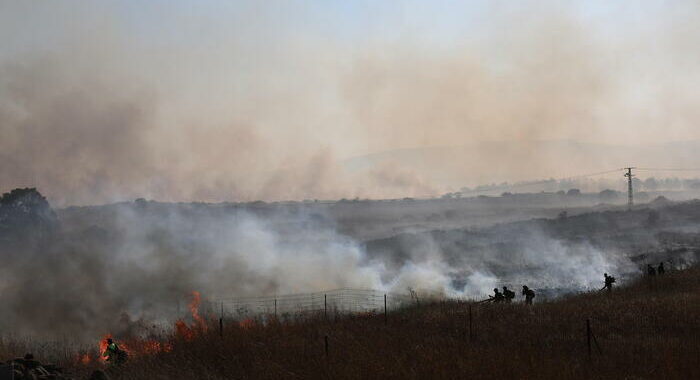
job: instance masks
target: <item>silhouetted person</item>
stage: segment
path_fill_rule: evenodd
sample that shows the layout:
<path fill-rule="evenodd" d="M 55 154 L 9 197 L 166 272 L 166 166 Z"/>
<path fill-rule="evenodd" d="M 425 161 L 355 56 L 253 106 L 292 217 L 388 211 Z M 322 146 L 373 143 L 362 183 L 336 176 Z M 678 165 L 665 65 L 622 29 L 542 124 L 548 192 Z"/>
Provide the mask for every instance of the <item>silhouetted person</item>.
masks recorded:
<path fill-rule="evenodd" d="M 532 290 L 527 286 L 523 285 L 522 290 L 522 295 L 525 296 L 525 303 L 528 305 L 532 305 L 534 297 L 535 297 L 535 292 Z"/>
<path fill-rule="evenodd" d="M 503 293 L 504 301 L 507 303 L 511 303 L 512 299 L 514 299 L 515 295 L 515 293 L 507 288 L 505 285 L 503 288 Z"/>
<path fill-rule="evenodd" d="M 614 282 L 615 284 L 615 278 L 612 276 L 610 276 L 606 273 L 604 273 L 604 287 L 600 290 L 607 289 L 608 292 L 611 292 L 613 284 Z"/>
<path fill-rule="evenodd" d="M 650 264 L 648 264 L 647 271 L 648 275 L 651 276 L 655 276 L 656 274 L 656 269 Z"/>
<path fill-rule="evenodd" d="M 658 267 L 657 272 L 660 276 L 661 275 L 665 273 L 664 263 L 662 262 L 661 262 Z"/>
<path fill-rule="evenodd" d="M 492 296 L 490 297 L 493 302 L 495 303 L 499 303 L 504 301 L 504 295 L 500 292 L 498 288 L 494 288 L 494 296 Z"/>
<path fill-rule="evenodd" d="M 125 362 L 127 358 L 127 353 L 119 348 L 119 346 L 110 338 L 106 339 L 107 346 L 103 354 L 104 357 L 106 357 L 106 361 L 110 362 L 112 364 L 121 364 Z"/>

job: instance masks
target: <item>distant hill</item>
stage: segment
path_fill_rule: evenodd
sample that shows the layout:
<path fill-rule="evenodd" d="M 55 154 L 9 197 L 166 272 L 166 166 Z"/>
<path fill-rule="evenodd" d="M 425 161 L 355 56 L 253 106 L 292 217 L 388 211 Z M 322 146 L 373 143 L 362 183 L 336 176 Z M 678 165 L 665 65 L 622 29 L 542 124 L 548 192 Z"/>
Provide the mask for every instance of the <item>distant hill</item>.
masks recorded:
<path fill-rule="evenodd" d="M 397 167 L 408 169 L 435 186 L 450 187 L 456 190 L 463 186 L 467 186 L 506 181 L 510 182 L 548 178 L 562 178 L 629 166 L 656 168 L 686 168 L 699 166 L 700 141 L 684 141 L 642 146 L 611 145 L 563 140 L 552 141 L 519 141 L 489 142 L 465 145 L 395 150 L 355 157 L 345 161 L 346 167 L 354 171 L 370 171 L 385 167 Z M 665 173 L 666 176 L 700 175 L 700 171 L 692 173 L 686 172 Z M 645 171 L 641 176 L 659 175 L 659 173 Z"/>

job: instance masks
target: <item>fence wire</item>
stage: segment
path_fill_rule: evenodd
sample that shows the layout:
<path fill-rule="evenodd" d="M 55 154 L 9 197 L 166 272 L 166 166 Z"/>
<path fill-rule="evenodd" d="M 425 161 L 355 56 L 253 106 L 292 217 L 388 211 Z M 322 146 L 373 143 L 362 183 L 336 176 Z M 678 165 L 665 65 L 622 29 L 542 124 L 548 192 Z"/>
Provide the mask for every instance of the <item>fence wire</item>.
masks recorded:
<path fill-rule="evenodd" d="M 275 315 L 280 317 L 291 316 L 296 316 L 321 312 L 339 314 L 366 313 L 377 313 L 384 312 L 386 296 L 386 310 L 391 311 L 415 303 L 415 299 L 410 294 L 390 293 L 369 289 L 355 289 L 344 288 L 319 292 L 259 297 L 246 297 L 212 300 L 209 304 L 209 312 L 219 314 L 224 318 L 243 319 Z"/>

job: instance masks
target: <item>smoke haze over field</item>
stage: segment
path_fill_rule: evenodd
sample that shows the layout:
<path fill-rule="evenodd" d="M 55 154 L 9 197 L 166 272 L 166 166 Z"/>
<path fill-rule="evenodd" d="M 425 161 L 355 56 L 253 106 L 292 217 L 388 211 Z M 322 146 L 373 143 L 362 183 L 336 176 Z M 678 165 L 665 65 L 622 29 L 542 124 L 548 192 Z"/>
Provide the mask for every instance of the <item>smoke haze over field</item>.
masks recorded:
<path fill-rule="evenodd" d="M 585 166 L 574 165 L 539 148 L 538 141 L 564 139 L 616 146 L 699 139 L 696 87 L 700 76 L 698 10 L 693 1 L 643 2 L 632 7 L 604 2 L 523 2 L 477 1 L 460 4 L 411 2 L 200 2 L 196 8 L 176 2 L 80 2 L 0 1 L 0 32 L 6 38 L 0 56 L 0 174 L 2 187 L 37 186 L 56 204 L 88 204 L 143 197 L 165 200 L 234 200 L 421 196 L 437 194 L 453 186 L 609 169 L 605 156 Z M 361 168 L 347 164 L 350 158 L 399 149 L 450 146 L 477 146 L 489 141 L 506 141 L 520 154 L 514 158 L 500 150 L 481 149 L 476 166 L 469 155 L 419 169 L 395 157 Z M 646 158 L 633 148 L 628 155 L 610 158 L 609 164 L 616 168 Z M 697 158 L 694 149 L 675 155 L 671 164 L 684 167 Z M 453 165 L 464 158 L 468 165 Z"/>
<path fill-rule="evenodd" d="M 423 298 L 430 294 L 472 298 L 484 297 L 496 286 L 518 286 L 523 283 L 537 284 L 537 289 L 580 290 L 598 287 L 603 270 L 620 276 L 638 270 L 624 251 L 602 248 L 585 241 L 566 241 L 538 223 L 511 224 L 479 231 L 458 230 L 403 234 L 372 242 L 362 242 L 339 233 L 332 220 L 310 207 L 267 209 L 264 218 L 251 209 L 198 204 L 169 204 L 144 201 L 61 210 L 57 219 L 49 209 L 32 211 L 24 208 L 28 203 L 24 197 L 15 210 L 0 206 L 0 252 L 4 264 L 0 269 L 0 334 L 32 334 L 55 337 L 67 334 L 77 339 L 91 339 L 109 332 L 116 334 L 139 333 L 156 321 L 171 321 L 183 315 L 176 306 L 185 304 L 187 295 L 195 289 L 210 300 L 249 296 L 269 296 L 343 288 L 380 290 L 406 294 L 408 288 L 416 289 Z"/>

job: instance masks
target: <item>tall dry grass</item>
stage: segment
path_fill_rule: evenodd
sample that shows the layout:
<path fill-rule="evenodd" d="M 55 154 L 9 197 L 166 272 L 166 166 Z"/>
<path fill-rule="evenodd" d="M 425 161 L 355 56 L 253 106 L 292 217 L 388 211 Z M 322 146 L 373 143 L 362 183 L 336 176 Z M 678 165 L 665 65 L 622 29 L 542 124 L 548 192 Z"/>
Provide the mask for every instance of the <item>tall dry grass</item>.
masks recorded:
<path fill-rule="evenodd" d="M 234 323 L 226 324 L 221 338 L 215 325 L 192 341 L 173 340 L 171 351 L 131 359 L 127 364 L 109 372 L 116 379 L 225 379 L 248 378 L 272 379 L 319 378 L 348 379 L 375 378 L 416 379 L 438 378 L 521 379 L 691 379 L 700 377 L 700 267 L 651 279 L 644 278 L 611 293 L 587 293 L 561 300 L 527 306 L 519 303 L 506 305 L 460 303 L 455 301 L 425 304 L 390 313 L 386 325 L 382 314 L 323 318 L 323 314 L 296 322 L 273 322 L 242 327 Z M 590 321 L 600 352 L 593 344 L 590 358 L 587 349 L 586 319 Z M 86 374 L 91 368 L 73 365 L 73 373 Z M 472 310 L 472 336 L 468 333 L 470 305 Z M 325 350 L 325 336 L 328 336 L 328 355 Z"/>

